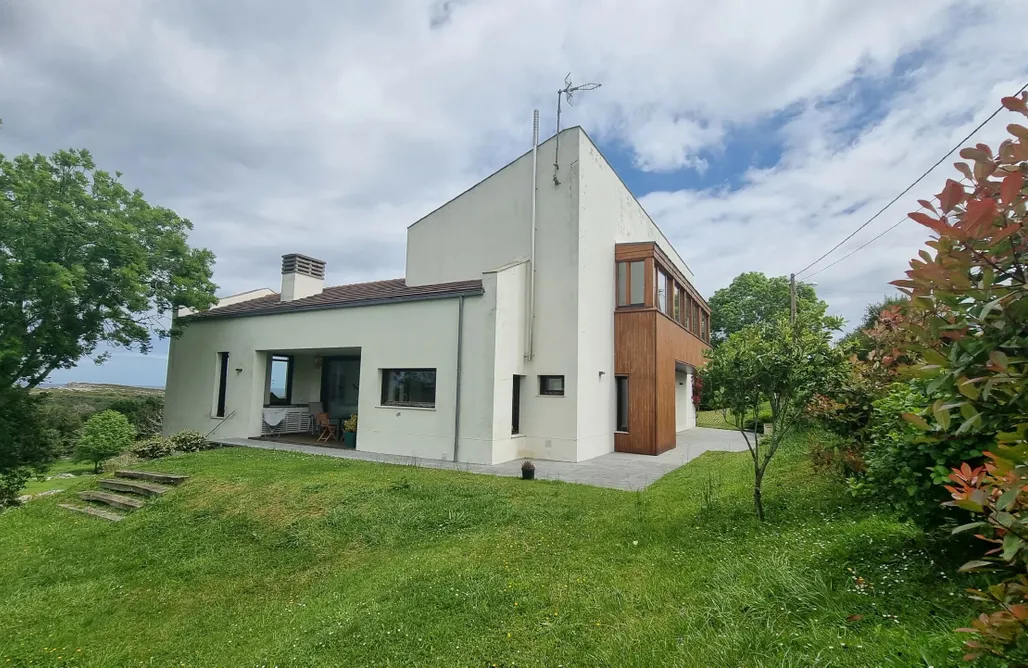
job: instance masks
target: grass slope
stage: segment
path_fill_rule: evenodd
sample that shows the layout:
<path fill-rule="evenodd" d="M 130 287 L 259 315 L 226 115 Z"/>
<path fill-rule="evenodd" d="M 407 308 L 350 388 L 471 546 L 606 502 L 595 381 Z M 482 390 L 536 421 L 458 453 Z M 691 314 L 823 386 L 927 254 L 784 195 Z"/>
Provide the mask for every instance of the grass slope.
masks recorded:
<path fill-rule="evenodd" d="M 67 492 L 0 515 L 0 665 L 157 666 L 891 666 L 958 665 L 960 638 L 951 632 L 972 614 L 957 583 L 926 555 L 915 528 L 850 502 L 837 485 L 811 474 L 799 443 L 780 453 L 765 488 L 770 521 L 761 527 L 751 516 L 748 454 L 708 453 L 641 494 L 552 482 L 533 482 L 258 450 L 228 449 L 164 459 L 152 468 L 190 474 L 193 479 L 120 523 L 107 523 L 56 508 L 56 503 L 90 482 L 72 481 Z"/>

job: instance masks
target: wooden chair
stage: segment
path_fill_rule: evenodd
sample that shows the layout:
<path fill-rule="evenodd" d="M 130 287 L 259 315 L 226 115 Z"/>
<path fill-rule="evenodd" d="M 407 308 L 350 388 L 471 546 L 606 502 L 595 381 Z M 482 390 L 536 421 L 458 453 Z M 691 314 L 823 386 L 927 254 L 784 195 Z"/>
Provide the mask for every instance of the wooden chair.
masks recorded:
<path fill-rule="evenodd" d="M 335 439 L 338 440 L 337 428 L 326 413 L 322 412 L 316 415 L 316 419 L 317 423 L 320 428 L 320 434 L 317 440 L 319 442 L 326 442 L 331 439 Z"/>

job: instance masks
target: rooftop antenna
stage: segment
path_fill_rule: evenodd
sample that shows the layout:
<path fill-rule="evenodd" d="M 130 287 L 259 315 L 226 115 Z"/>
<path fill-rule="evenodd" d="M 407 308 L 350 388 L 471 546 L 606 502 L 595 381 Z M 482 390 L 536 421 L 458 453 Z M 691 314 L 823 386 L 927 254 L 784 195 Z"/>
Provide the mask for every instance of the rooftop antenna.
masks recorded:
<path fill-rule="evenodd" d="M 557 91 L 556 135 L 554 172 L 553 179 L 555 186 L 559 186 L 560 182 L 558 178 L 559 160 L 559 139 L 561 128 L 560 122 L 561 116 L 561 108 L 562 98 L 566 98 L 567 104 L 573 107 L 573 94 L 579 91 L 588 91 L 598 89 L 602 84 L 592 82 L 574 86 L 570 79 L 570 71 L 565 78 L 565 87 Z"/>

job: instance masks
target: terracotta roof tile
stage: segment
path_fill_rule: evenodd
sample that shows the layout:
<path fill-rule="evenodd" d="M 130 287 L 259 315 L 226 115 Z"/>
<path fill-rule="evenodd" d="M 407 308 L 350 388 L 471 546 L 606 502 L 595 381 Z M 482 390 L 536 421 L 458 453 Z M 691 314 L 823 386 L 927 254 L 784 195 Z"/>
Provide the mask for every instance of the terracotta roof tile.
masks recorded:
<path fill-rule="evenodd" d="M 328 287 L 319 294 L 287 302 L 281 302 L 279 293 L 216 308 L 182 317 L 189 320 L 222 317 L 235 317 L 265 315 L 311 310 L 353 307 L 394 302 L 416 301 L 464 295 L 481 295 L 483 291 L 482 280 L 465 281 L 419 286 L 408 286 L 403 278 Z"/>

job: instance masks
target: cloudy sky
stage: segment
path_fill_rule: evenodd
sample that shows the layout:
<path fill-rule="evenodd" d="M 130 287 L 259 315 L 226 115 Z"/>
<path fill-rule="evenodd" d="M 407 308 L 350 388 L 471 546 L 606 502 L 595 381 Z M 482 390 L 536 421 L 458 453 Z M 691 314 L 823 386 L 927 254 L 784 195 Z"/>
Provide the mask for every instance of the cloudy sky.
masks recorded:
<path fill-rule="evenodd" d="M 89 0 L 5 0 L 0 8 L 0 153 L 49 152 L 62 147 L 88 147 L 102 168 L 123 171 L 125 183 L 194 222 L 193 243 L 214 250 L 221 295 L 278 283 L 279 254 L 287 249 L 327 259 L 329 284 L 403 276 L 405 226 L 525 151 L 530 141 L 532 108 L 541 109 L 543 128 L 553 128 L 555 93 L 569 70 L 574 80 L 603 82 L 567 114 L 567 123 L 583 125 L 696 273 L 699 290 L 708 297 L 743 270 L 781 275 L 802 269 L 885 204 L 998 106 L 1000 98 L 1028 82 L 1028 3 L 1021 0 L 720 0 L 385 0 L 203 1 Z M 927 234 L 911 221 L 845 261 L 811 278 L 834 312 L 855 320 L 865 304 L 887 293 Z M 147 358 L 122 351 L 100 368 L 87 362 L 52 379 L 163 385 L 166 343 Z M 820 267 L 894 224 L 954 173 L 949 161 Z M 1011 117 L 1003 112 L 975 138 L 996 145 Z"/>

